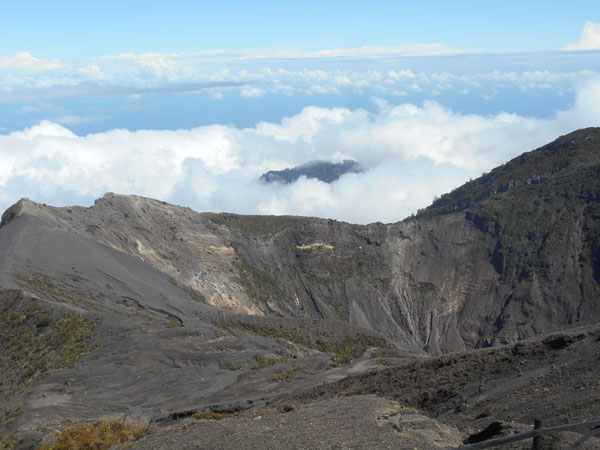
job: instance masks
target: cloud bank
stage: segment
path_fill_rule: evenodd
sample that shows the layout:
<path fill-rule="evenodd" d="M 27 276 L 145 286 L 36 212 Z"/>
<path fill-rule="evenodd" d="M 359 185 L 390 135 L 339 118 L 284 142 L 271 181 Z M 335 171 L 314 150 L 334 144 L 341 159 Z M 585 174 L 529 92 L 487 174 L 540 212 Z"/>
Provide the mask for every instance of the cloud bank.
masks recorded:
<path fill-rule="evenodd" d="M 435 44 L 416 44 L 402 47 L 365 47 L 347 50 L 325 50 L 306 54 L 296 50 L 257 50 L 244 52 L 218 51 L 199 53 L 155 53 L 110 55 L 83 61 L 44 60 L 23 52 L 11 57 L 0 57 L 0 103 L 67 100 L 84 96 L 96 98 L 137 96 L 181 92 L 204 94 L 214 99 L 221 99 L 230 93 L 247 98 L 258 98 L 268 94 L 291 96 L 356 93 L 367 91 L 382 95 L 402 97 L 412 93 L 435 95 L 446 92 L 479 95 L 489 95 L 488 88 L 512 86 L 520 90 L 550 90 L 561 91 L 600 66 L 592 60 L 575 64 L 571 59 L 560 67 L 555 66 L 564 52 L 553 55 L 517 56 L 513 55 L 495 56 L 492 64 L 485 55 L 472 55 Z M 598 25 L 588 22 L 582 43 L 572 47 L 591 48 L 598 40 Z M 448 70 L 440 72 L 434 58 L 443 58 Z M 505 71 L 492 70 L 499 65 L 512 68 Z M 539 70 L 531 66 L 530 60 L 538 61 Z"/>
<path fill-rule="evenodd" d="M 89 204 L 107 191 L 146 196 L 188 206 L 199 211 L 226 211 L 239 213 L 312 215 L 360 223 L 397 221 L 428 205 L 434 196 L 441 194 L 525 151 L 533 149 L 577 128 L 600 125 L 600 79 L 591 79 L 579 86 L 575 102 L 570 109 L 556 112 L 549 120 L 504 113 L 486 116 L 458 113 L 430 100 L 418 106 L 408 103 L 393 105 L 381 100 L 378 113 L 369 113 L 361 109 L 306 107 L 298 114 L 284 119 L 279 123 L 262 122 L 248 128 L 220 125 L 177 130 L 113 130 L 78 137 L 66 127 L 47 121 L 21 131 L 0 135 L 0 208 L 4 209 L 24 195 L 38 201 L 61 205 L 77 203 Z M 261 184 L 257 178 L 267 170 L 291 167 L 316 159 L 338 162 L 347 159 L 358 160 L 366 169 L 366 173 L 345 175 L 331 185 L 303 177 L 291 185 Z"/>
<path fill-rule="evenodd" d="M 564 50 L 600 50 L 600 23 L 594 23 L 590 21 L 586 21 L 582 33 L 580 41 L 578 43 L 564 47 Z"/>

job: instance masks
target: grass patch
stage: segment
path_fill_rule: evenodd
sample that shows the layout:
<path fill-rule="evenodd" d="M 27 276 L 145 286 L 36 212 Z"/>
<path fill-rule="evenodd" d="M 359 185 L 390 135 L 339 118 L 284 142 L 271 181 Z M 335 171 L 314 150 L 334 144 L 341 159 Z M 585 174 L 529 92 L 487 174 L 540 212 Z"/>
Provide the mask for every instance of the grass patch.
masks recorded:
<path fill-rule="evenodd" d="M 169 323 L 169 328 L 177 328 L 182 327 L 181 323 L 178 321 L 174 319 L 171 319 Z"/>
<path fill-rule="evenodd" d="M 298 410 L 299 406 L 296 402 L 280 402 L 274 406 L 276 408 L 278 412 L 283 413 L 292 412 Z"/>
<path fill-rule="evenodd" d="M 244 366 L 240 364 L 236 364 L 236 365 L 231 366 L 230 370 L 237 371 L 242 371 L 244 370 Z"/>
<path fill-rule="evenodd" d="M 56 433 L 56 443 L 51 446 L 42 447 L 46 450 L 93 449 L 96 450 L 102 450 L 107 449 L 115 445 L 139 438 L 155 431 L 154 427 L 129 424 L 125 424 L 119 421 L 114 420 L 112 421 L 104 421 L 94 424 L 84 424 L 70 427 Z"/>
<path fill-rule="evenodd" d="M 293 369 L 291 370 L 286 372 L 279 375 L 274 378 L 274 381 L 280 382 L 285 381 L 289 381 L 296 377 L 297 373 L 297 369 Z"/>
<path fill-rule="evenodd" d="M 256 355 L 255 359 L 257 363 L 256 365 L 252 366 L 252 369 L 259 369 L 266 368 L 283 361 L 287 360 L 287 358 L 281 358 L 265 357 L 261 355 Z"/>

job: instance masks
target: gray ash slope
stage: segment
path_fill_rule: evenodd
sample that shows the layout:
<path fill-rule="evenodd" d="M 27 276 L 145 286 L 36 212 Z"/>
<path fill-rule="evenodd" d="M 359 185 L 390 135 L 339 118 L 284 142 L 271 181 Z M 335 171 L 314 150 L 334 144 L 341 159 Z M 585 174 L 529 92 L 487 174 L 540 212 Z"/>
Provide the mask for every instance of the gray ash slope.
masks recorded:
<path fill-rule="evenodd" d="M 89 207 L 54 208 L 23 199 L 5 212 L 0 229 L 0 283 L 4 305 L 2 320 L 29 307 L 58 316 L 73 312 L 96 322 L 95 336 L 90 342 L 102 345 L 82 356 L 75 366 L 22 371 L 36 354 L 10 354 L 16 336 L 46 333 L 35 316 L 3 337 L 2 357 L 2 431 L 10 434 L 18 430 L 40 437 L 39 429 L 54 428 L 66 420 L 76 423 L 107 417 L 126 417 L 139 421 L 155 421 L 205 408 L 244 408 L 299 389 L 305 389 L 374 367 L 379 359 L 372 350 L 361 357 L 359 352 L 384 336 L 392 355 L 415 353 L 436 354 L 511 343 L 572 324 L 597 321 L 600 310 L 600 129 L 580 130 L 526 154 L 448 194 L 416 216 L 394 224 L 353 225 L 326 219 L 201 213 L 146 198 L 108 194 Z M 326 371 L 344 351 L 349 344 L 357 346 L 351 363 Z M 253 369 L 259 356 L 279 360 L 271 367 Z M 286 384 L 275 381 L 279 375 L 292 372 L 298 376 Z M 21 390 L 5 389 L 21 380 Z"/>

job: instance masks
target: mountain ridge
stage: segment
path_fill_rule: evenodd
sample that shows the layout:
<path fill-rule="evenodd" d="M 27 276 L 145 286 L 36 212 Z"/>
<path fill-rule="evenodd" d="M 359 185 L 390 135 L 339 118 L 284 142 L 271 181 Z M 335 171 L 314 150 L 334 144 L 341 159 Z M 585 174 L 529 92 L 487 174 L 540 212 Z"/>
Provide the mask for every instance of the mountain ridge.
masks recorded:
<path fill-rule="evenodd" d="M 374 223 L 362 226 L 324 219 L 283 216 L 239 216 L 231 214 L 198 213 L 142 197 L 107 194 L 89 208 L 73 207 L 61 208 L 45 207 L 23 199 L 15 207 L 43 216 L 48 221 L 140 258 L 182 283 L 214 307 L 251 314 L 343 320 L 375 330 L 374 324 L 396 341 L 436 351 L 457 350 L 524 338 L 546 329 L 555 319 L 567 324 L 581 320 L 595 311 L 595 300 L 586 306 L 584 299 L 597 296 L 600 266 L 596 213 L 600 188 L 595 175 L 600 169 L 599 130 L 594 128 L 576 131 L 534 151 L 528 152 L 441 197 L 418 215 L 393 224 Z M 533 297 L 548 318 L 537 324 L 505 325 L 507 308 L 497 306 L 508 302 L 522 321 L 532 314 L 528 299 Z M 555 259 L 583 259 L 591 264 L 569 262 L 573 276 L 555 277 L 562 281 L 552 282 L 558 269 L 552 269 Z M 551 296 L 545 284 L 561 294 L 563 313 L 542 300 Z M 447 336 L 433 336 L 429 323 L 441 320 Z M 463 314 L 465 304 L 482 312 L 476 321 Z M 432 273 L 429 267 L 442 264 L 444 276 Z M 577 280 L 577 286 L 563 287 L 562 279 Z M 12 207 L 3 216 L 3 224 L 16 211 Z M 569 184 L 575 172 L 580 184 Z M 468 256 L 472 262 L 465 265 L 460 260 Z M 130 230 L 130 236 L 124 236 L 119 230 Z M 412 304 L 426 309 L 417 312 Z M 387 298 L 387 305 L 375 299 Z M 495 317 L 484 319 L 492 310 Z M 558 237 L 555 232 L 558 228 L 564 234 Z"/>

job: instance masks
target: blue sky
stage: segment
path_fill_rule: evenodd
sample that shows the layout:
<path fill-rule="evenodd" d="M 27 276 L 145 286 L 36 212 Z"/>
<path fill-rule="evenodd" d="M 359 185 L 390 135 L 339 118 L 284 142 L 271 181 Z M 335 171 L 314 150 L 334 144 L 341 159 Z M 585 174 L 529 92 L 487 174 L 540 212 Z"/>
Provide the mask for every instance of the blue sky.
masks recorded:
<path fill-rule="evenodd" d="M 596 0 L 570 3 L 559 1 L 374 1 L 367 2 L 265 1 L 243 2 L 125 1 L 8 1 L 0 3 L 0 210 L 24 196 L 55 205 L 88 204 L 107 191 L 144 195 L 204 210 L 246 213 L 315 215 L 356 222 L 397 221 L 427 205 L 433 198 L 525 151 L 530 150 L 576 128 L 600 125 L 600 6 Z M 364 174 L 350 174 L 330 185 L 304 178 L 290 186 L 262 185 L 257 180 L 263 172 L 318 160 L 356 159 L 368 169 Z"/>
<path fill-rule="evenodd" d="M 273 48 L 300 48 L 307 52 L 328 48 L 354 48 L 366 45 L 391 46 L 415 42 L 438 43 L 462 49 L 477 48 L 487 52 L 501 52 L 554 50 L 575 42 L 585 21 L 600 22 L 600 6 L 593 0 L 566 2 L 557 0 L 501 1 L 454 0 L 420 1 L 280 1 L 159 1 L 145 0 L 113 1 L 8 1 L 2 2 L 0 54 L 11 55 L 24 50 L 43 58 L 78 59 L 127 52 L 189 52 L 220 49 Z"/>

